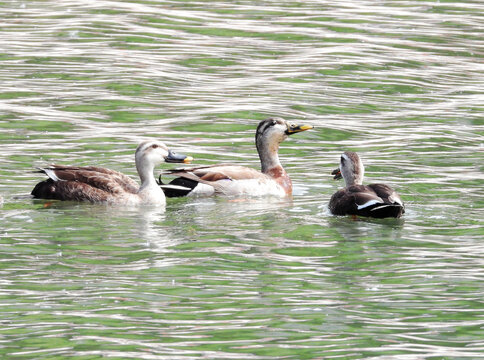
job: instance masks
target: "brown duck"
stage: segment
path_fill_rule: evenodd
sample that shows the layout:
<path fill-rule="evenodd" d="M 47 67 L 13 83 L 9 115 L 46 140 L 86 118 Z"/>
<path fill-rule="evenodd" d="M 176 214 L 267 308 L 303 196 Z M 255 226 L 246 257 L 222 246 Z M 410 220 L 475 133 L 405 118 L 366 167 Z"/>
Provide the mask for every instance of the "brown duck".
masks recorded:
<path fill-rule="evenodd" d="M 364 167 L 358 155 L 354 152 L 345 152 L 341 155 L 340 168 L 333 171 L 334 179 L 339 179 L 343 178 L 345 182 L 345 187 L 332 195 L 329 204 L 329 208 L 332 214 L 337 215 L 356 215 L 368 217 L 381 218 L 393 217 L 396 218 L 401 217 L 405 210 L 404 205 L 398 194 L 389 186 L 385 184 L 378 184 L 362 185 L 364 173 Z"/>
<path fill-rule="evenodd" d="M 154 167 L 164 162 L 190 162 L 192 158 L 181 154 L 177 154 L 169 150 L 165 144 L 159 141 L 144 141 L 137 147 L 135 155 L 136 168 L 141 180 L 141 186 L 131 178 L 119 172 L 101 167 L 89 166 L 80 167 L 76 166 L 54 165 L 43 168 L 39 168 L 39 172 L 44 173 L 49 178 L 37 184 L 31 193 L 34 198 L 79 201 L 85 201 L 93 203 L 105 203 L 127 205 L 149 204 L 162 205 L 166 203 L 165 196 L 153 176 Z"/>

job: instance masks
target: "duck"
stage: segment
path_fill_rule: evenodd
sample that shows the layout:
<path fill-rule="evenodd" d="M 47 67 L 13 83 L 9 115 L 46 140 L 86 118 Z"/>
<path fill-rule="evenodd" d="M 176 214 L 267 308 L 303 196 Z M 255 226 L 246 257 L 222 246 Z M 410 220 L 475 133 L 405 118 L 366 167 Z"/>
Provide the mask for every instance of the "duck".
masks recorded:
<path fill-rule="evenodd" d="M 345 188 L 339 190 L 332 195 L 329 204 L 329 209 L 333 215 L 349 215 L 378 218 L 400 218 L 405 212 L 405 206 L 399 195 L 389 186 L 385 184 L 375 184 L 363 185 L 364 169 L 363 163 L 357 153 L 346 151 L 341 155 L 339 168 L 332 172 L 335 180 L 343 178 L 345 182 Z"/>
<path fill-rule="evenodd" d="M 312 129 L 313 125 L 299 125 L 279 117 L 271 117 L 260 122 L 256 130 L 255 142 L 261 165 L 261 171 L 244 166 L 229 164 L 222 164 L 203 166 L 193 168 L 169 170 L 163 173 L 178 176 L 168 184 L 163 184 L 160 175 L 159 184 L 164 187 L 166 197 L 223 195 L 227 196 L 265 196 L 286 197 L 292 195 L 292 183 L 289 176 L 281 164 L 278 154 L 280 143 L 293 134 Z M 189 190 L 177 189 L 169 189 L 172 184 Z"/>
<path fill-rule="evenodd" d="M 135 205 L 148 204 L 160 206 L 164 206 L 166 202 L 165 196 L 162 190 L 158 185 L 153 174 L 154 167 L 164 162 L 189 163 L 194 159 L 192 157 L 170 151 L 163 142 L 155 140 L 148 140 L 140 143 L 137 147 L 135 154 L 135 162 L 137 171 L 141 181 L 141 186 L 129 176 L 116 171 L 105 168 L 93 166 L 52 165 L 42 168 L 38 168 L 38 172 L 47 175 L 48 179 L 38 183 L 31 192 L 32 198 L 97 203 L 102 203 L 122 205 Z"/>

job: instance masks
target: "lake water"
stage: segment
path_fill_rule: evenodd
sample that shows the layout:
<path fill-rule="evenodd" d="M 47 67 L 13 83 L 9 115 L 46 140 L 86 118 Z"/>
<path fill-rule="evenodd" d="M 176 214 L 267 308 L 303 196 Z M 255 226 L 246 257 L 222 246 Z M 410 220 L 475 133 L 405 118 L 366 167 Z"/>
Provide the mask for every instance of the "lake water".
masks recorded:
<path fill-rule="evenodd" d="M 4 359 L 426 359 L 475 359 L 484 357 L 484 114 L 484 3 L 480 1 L 164 1 L 8 1 L 0 3 L 0 193 L 5 199 L 0 211 L 0 357 Z M 33 170 L 50 162 L 105 166 L 136 177 L 133 152 L 140 140 L 157 137 L 176 150 L 194 156 L 196 165 L 229 162 L 259 168 L 253 137 L 258 122 L 271 115 L 315 126 L 314 130 L 294 135 L 281 145 L 280 157 L 295 186 L 293 200 L 255 199 L 169 199 L 165 212 L 153 208 L 131 209 L 84 204 L 35 201 L 25 196 L 42 177 Z M 408 209 L 400 220 L 370 220 L 331 216 L 325 208 L 332 193 L 343 185 L 330 176 L 344 150 L 358 151 L 366 166 L 366 182 L 386 182 L 397 188 Z"/>

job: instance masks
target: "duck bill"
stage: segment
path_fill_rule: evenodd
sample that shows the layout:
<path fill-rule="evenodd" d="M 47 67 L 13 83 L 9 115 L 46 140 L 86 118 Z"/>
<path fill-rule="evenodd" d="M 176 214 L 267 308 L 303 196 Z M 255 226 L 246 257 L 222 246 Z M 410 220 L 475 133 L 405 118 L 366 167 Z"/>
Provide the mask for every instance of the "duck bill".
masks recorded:
<path fill-rule="evenodd" d="M 170 150 L 169 151 L 168 156 L 165 158 L 165 162 L 170 163 L 184 163 L 189 164 L 194 159 L 190 156 L 184 155 L 185 154 L 176 153 Z"/>
<path fill-rule="evenodd" d="M 339 168 L 334 170 L 333 170 L 331 174 L 332 175 L 334 175 L 334 180 L 338 180 L 342 178 L 342 175 L 340 170 Z"/>
<path fill-rule="evenodd" d="M 294 125 L 289 125 L 287 126 L 286 135 L 290 135 L 304 131 L 308 130 L 313 129 L 313 126 L 311 125 L 296 125 L 292 124 Z"/>

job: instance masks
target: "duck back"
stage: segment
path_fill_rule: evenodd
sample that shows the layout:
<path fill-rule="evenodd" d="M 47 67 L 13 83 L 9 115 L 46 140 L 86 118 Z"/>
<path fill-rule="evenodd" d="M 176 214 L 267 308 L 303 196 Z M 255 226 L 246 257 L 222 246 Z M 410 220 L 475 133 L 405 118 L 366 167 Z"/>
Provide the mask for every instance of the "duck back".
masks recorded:
<path fill-rule="evenodd" d="M 337 191 L 330 199 L 329 208 L 334 215 L 354 215 L 378 218 L 386 218 L 391 217 L 398 218 L 405 212 L 403 203 L 393 189 L 387 185 L 383 184 L 373 184 L 369 185 L 353 185 Z"/>

